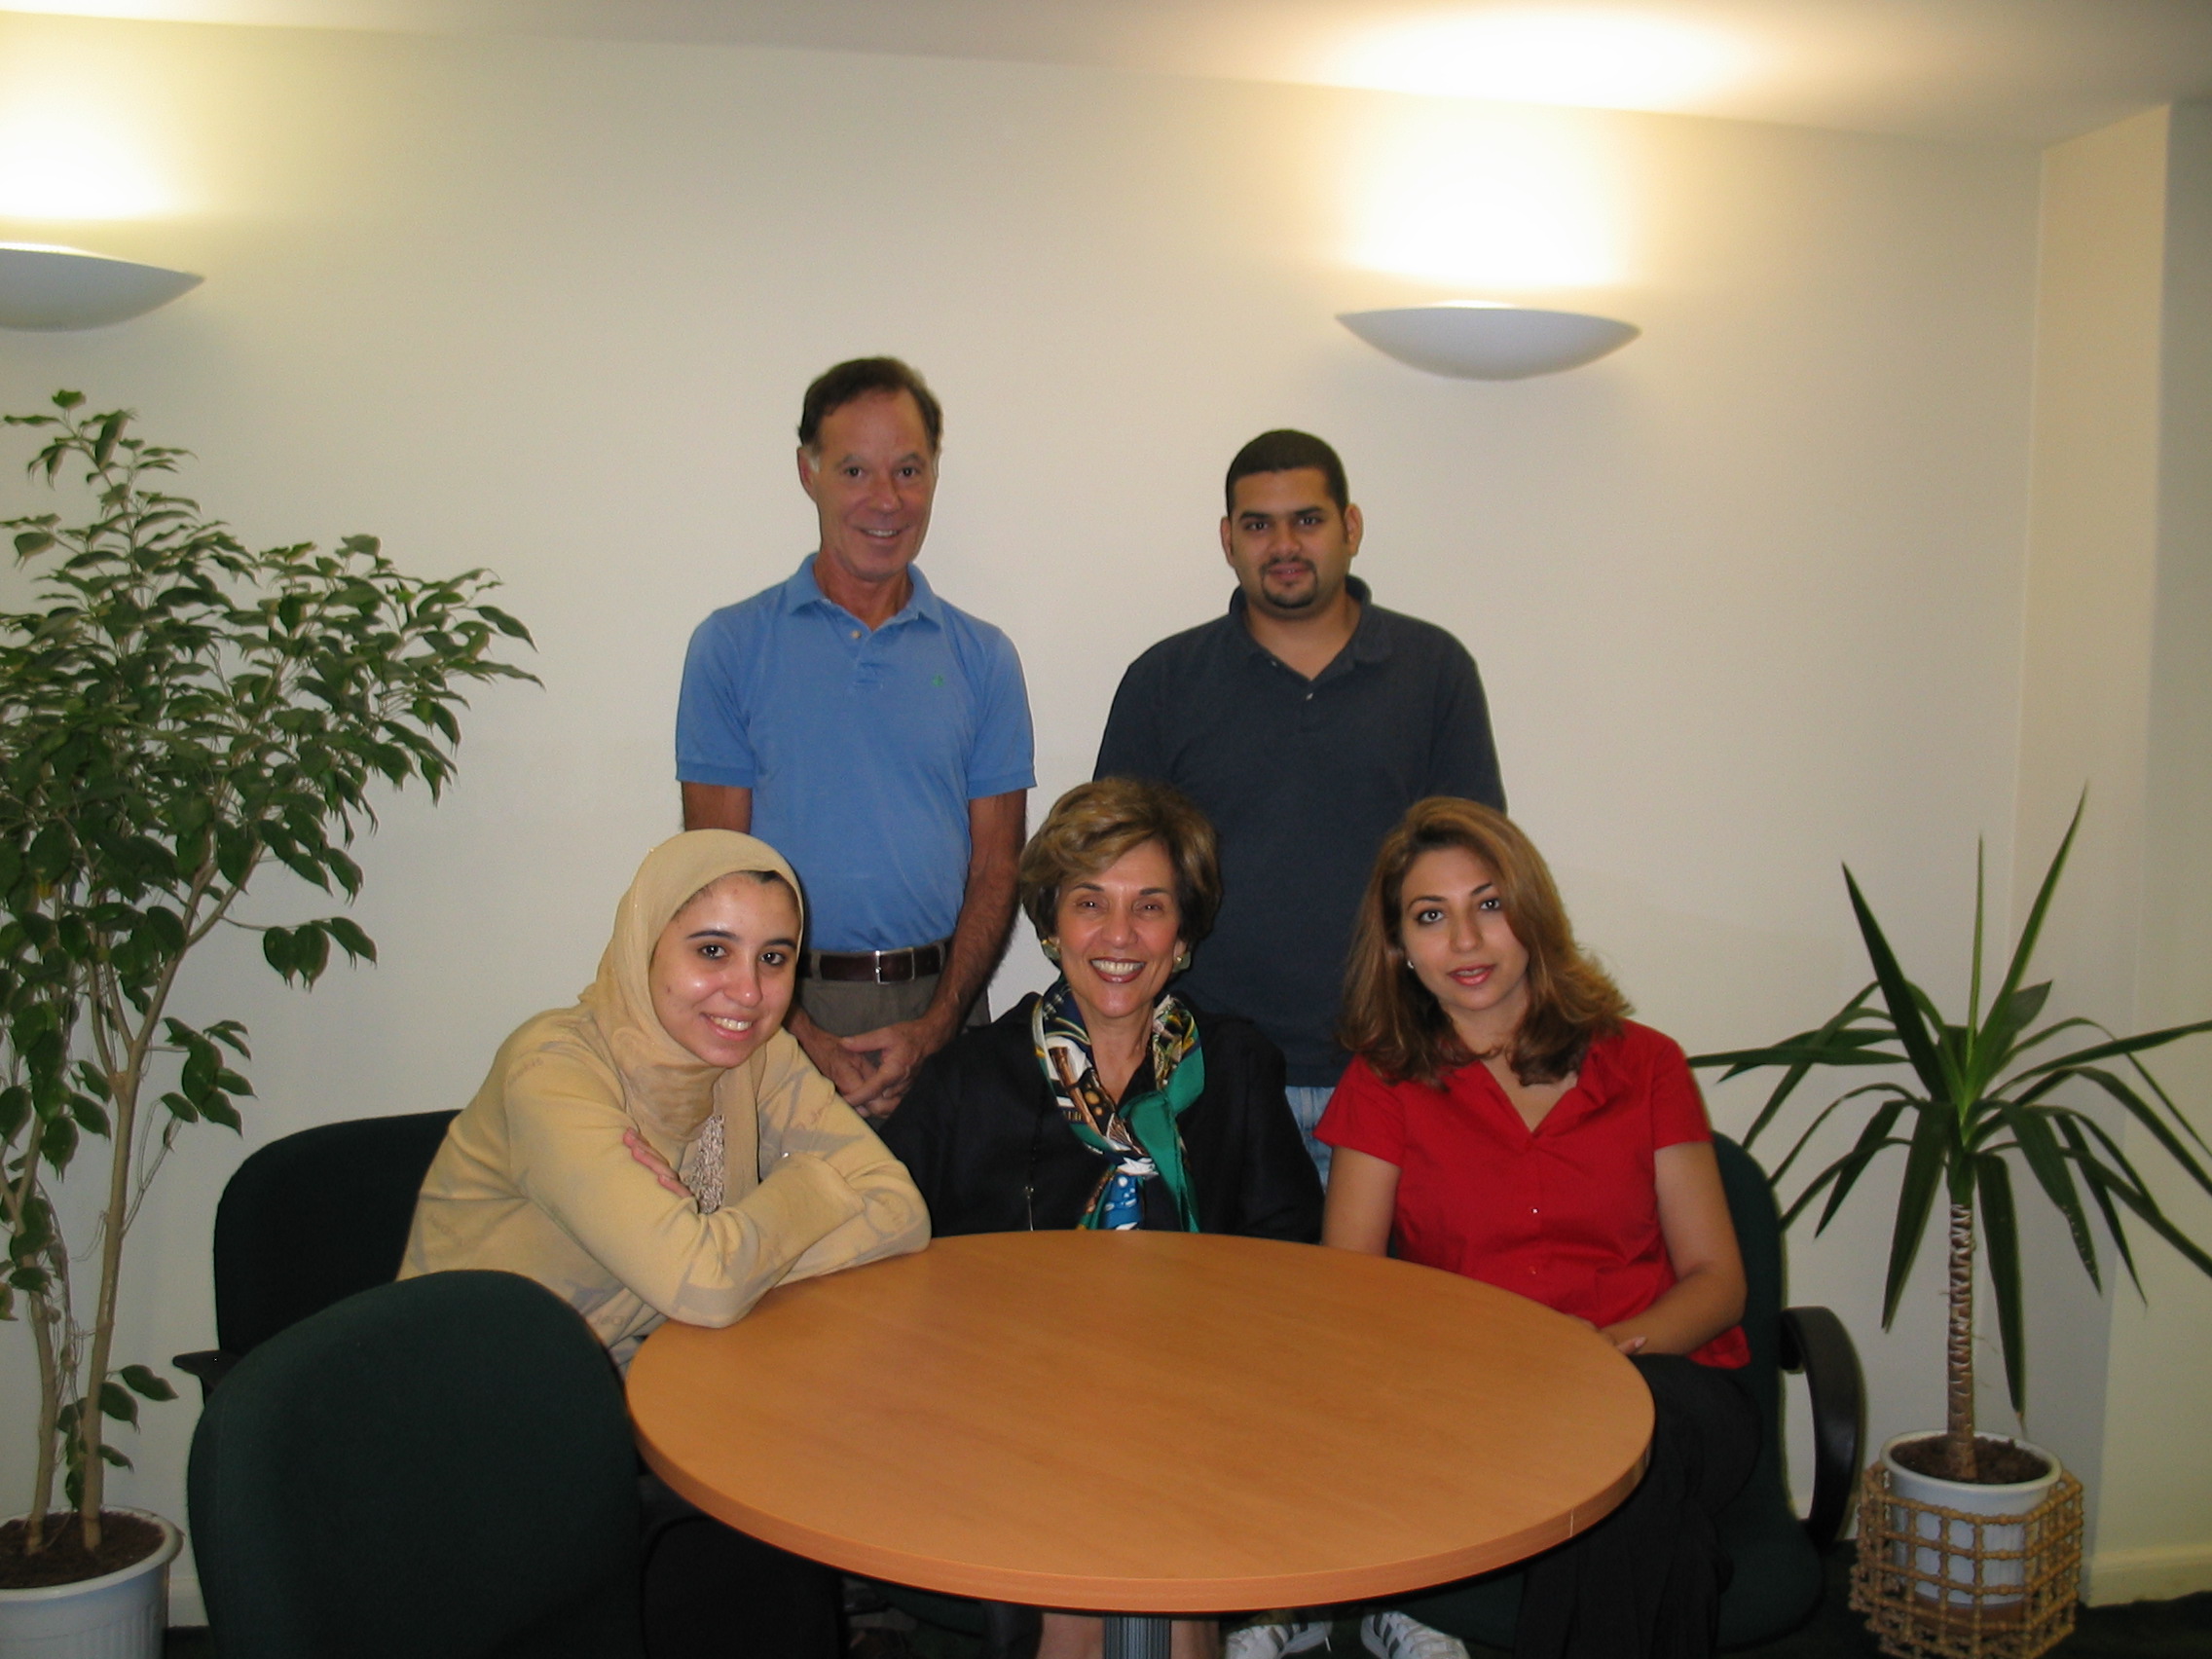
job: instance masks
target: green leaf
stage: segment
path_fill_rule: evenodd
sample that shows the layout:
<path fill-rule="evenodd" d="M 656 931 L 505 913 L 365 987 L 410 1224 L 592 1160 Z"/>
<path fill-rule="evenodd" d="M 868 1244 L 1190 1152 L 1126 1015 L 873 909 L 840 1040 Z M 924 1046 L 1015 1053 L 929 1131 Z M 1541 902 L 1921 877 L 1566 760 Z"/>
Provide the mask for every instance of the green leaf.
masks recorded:
<path fill-rule="evenodd" d="M 2111 1181 L 2108 1188 L 2126 1207 L 2202 1272 L 2212 1276 L 2212 1256 L 2185 1235 L 2167 1218 L 2147 1190 Z"/>
<path fill-rule="evenodd" d="M 378 959 L 374 941 L 352 921 L 346 917 L 330 917 L 319 924 L 344 950 L 351 961 L 366 960 L 373 963 Z"/>
<path fill-rule="evenodd" d="M 57 1172 L 65 1171 L 73 1158 L 78 1145 L 78 1131 L 74 1123 L 67 1118 L 55 1117 L 47 1121 L 40 1136 L 41 1158 Z"/>
<path fill-rule="evenodd" d="M 31 874 L 41 883 L 52 885 L 59 881 L 69 870 L 74 855 L 72 839 L 66 827 L 59 823 L 49 823 L 31 840 L 25 861 Z"/>
<path fill-rule="evenodd" d="M 1998 1103 L 2006 1126 L 2009 1129 L 2038 1183 L 2065 1220 L 2076 1250 L 2093 1284 L 2102 1292 L 2102 1280 L 2086 1214 L 2053 1128 L 2044 1113 L 2001 1098 Z"/>
<path fill-rule="evenodd" d="M 1985 840 L 1977 836 L 1975 867 L 1974 909 L 1972 938 L 1970 988 L 1967 1021 L 1969 1029 L 1978 1029 L 1980 1025 L 1981 991 L 1984 954 L 1985 909 Z"/>
<path fill-rule="evenodd" d="M 2073 1073 L 2097 1085 L 2148 1129 L 2165 1152 L 2207 1193 L 2212 1193 L 2212 1177 L 2157 1115 L 2131 1087 L 2114 1074 L 2095 1067 L 2082 1067 Z M 2049 1082 L 2056 1083 L 2060 1079 L 2055 1076 Z M 2132 1166 L 2128 1165 L 2129 1174 L 2133 1176 Z"/>
<path fill-rule="evenodd" d="M 527 644 L 535 643 L 529 630 L 519 621 L 501 609 L 493 606 L 480 604 L 475 608 L 476 613 L 491 623 L 502 634 L 522 641 Z"/>
<path fill-rule="evenodd" d="M 135 1425 L 137 1421 L 137 1402 L 128 1390 L 112 1380 L 101 1382 L 98 1395 L 101 1412 L 106 1417 Z"/>
<path fill-rule="evenodd" d="M 2061 1110 L 2052 1114 L 2057 1132 L 2067 1144 L 2070 1158 L 2082 1174 L 2083 1181 L 2099 1209 L 2115 1247 L 2139 1296 L 2143 1293 L 2141 1281 L 2121 1219 L 2115 1208 L 2108 1188 L 2105 1168 L 2095 1160 L 2074 1113 Z"/>
<path fill-rule="evenodd" d="M 271 926 L 262 933 L 263 953 L 268 965 L 289 981 L 297 971 L 294 950 L 294 936 L 289 930 Z"/>
<path fill-rule="evenodd" d="M 2005 977 L 1993 1003 L 1993 1009 L 2007 1006 L 2024 977 L 2061 875 L 2080 827 L 2085 806 L 2086 791 L 2084 787 L 2066 831 L 2039 888 L 2027 921 L 2018 939 Z"/>
<path fill-rule="evenodd" d="M 2061 1070 L 2078 1069 L 2106 1059 L 2131 1056 L 2164 1046 L 2184 1037 L 2212 1031 L 2212 1018 L 2124 1038 L 2115 1039 L 2044 1061 L 2021 1072 L 2018 1080 L 2034 1078 Z"/>
<path fill-rule="evenodd" d="M 2010 1401 L 2015 1413 L 2024 1413 L 2026 1402 L 2025 1330 L 2016 1217 L 2009 1171 L 2001 1158 L 1987 1154 L 1973 1160 L 1978 1196 L 1977 1212 L 1981 1220 L 1995 1291 L 2002 1346 Z"/>
<path fill-rule="evenodd" d="M 0 1143 L 12 1143 L 28 1120 L 31 1112 L 31 1099 L 29 1089 L 19 1085 L 14 1085 L 0 1089 Z"/>
<path fill-rule="evenodd" d="M 130 419 L 128 411 L 115 411 L 100 419 L 94 434 L 92 452 L 92 464 L 100 469 L 111 464 L 116 447 Z"/>
<path fill-rule="evenodd" d="M 1890 1099 L 1870 1116 L 1835 1182 L 1828 1200 L 1817 1225 L 1816 1232 L 1823 1232 L 1838 1211 L 1861 1176 L 1876 1155 L 1890 1144 L 1890 1131 L 1907 1105 L 1922 1104 L 1905 1097 Z"/>
<path fill-rule="evenodd" d="M 362 872 L 357 865 L 342 850 L 336 847 L 326 847 L 321 856 L 326 868 L 349 898 L 357 897 L 362 885 Z"/>
<path fill-rule="evenodd" d="M 241 827 L 227 823 L 217 824 L 215 836 L 217 868 L 224 881 L 235 887 L 243 884 L 259 854 L 259 843 L 253 835 Z"/>
<path fill-rule="evenodd" d="M 1955 1098 L 1956 1076 L 1941 1058 L 1922 1013 L 1924 995 L 1906 978 L 1851 871 L 1845 866 L 1847 890 L 1892 1022 L 1911 1065 L 1931 1096 L 1947 1102 Z"/>
<path fill-rule="evenodd" d="M 142 1397 L 157 1401 L 169 1401 L 178 1397 L 175 1388 L 166 1380 L 143 1365 L 133 1364 L 123 1367 L 118 1375 L 126 1386 Z"/>
<path fill-rule="evenodd" d="M 1882 1320 L 1884 1330 L 1891 1326 L 1927 1226 L 1936 1192 L 1943 1176 L 1954 1128 L 1938 1104 L 1920 1100 L 1917 1121 L 1901 1187 L 1886 1279 Z"/>

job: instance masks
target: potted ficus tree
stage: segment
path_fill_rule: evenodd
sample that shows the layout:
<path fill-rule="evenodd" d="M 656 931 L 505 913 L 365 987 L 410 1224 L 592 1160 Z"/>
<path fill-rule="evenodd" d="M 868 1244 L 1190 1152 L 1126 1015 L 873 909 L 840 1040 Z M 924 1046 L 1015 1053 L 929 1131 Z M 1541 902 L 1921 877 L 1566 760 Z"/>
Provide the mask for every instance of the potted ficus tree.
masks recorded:
<path fill-rule="evenodd" d="M 2047 1452 L 1976 1430 L 1973 1331 L 1977 1260 L 1986 1255 L 2008 1386 L 2015 1415 L 2027 1405 L 2025 1300 L 2014 1177 L 2017 1167 L 2060 1213 L 2083 1269 L 2101 1291 L 2104 1277 L 2089 1214 L 2093 1209 L 2140 1292 L 2126 1221 L 2131 1216 L 2209 1274 L 2212 1258 L 2172 1223 L 2116 1136 L 2084 1104 L 2097 1101 L 2135 1123 L 2200 1189 L 2212 1194 L 2205 1142 L 2142 1062 L 2142 1054 L 2212 1027 L 2211 1019 L 2122 1037 L 2081 1015 L 2040 1024 L 2051 983 L 2026 983 L 2033 953 L 2083 817 L 2079 803 L 1992 997 L 1983 1003 L 1983 875 L 1978 852 L 1971 978 L 1963 1020 L 1946 1018 L 1932 996 L 1906 977 L 1849 867 L 1847 891 L 1875 978 L 1824 1024 L 1767 1047 L 1696 1056 L 1692 1065 L 1722 1068 L 1726 1078 L 1766 1067 L 1784 1071 L 1744 1138 L 1755 1142 L 1810 1074 L 1823 1068 L 1907 1068 L 1906 1079 L 1889 1078 L 1850 1089 L 1817 1111 L 1773 1173 L 1781 1183 L 1815 1138 L 1841 1118 L 1858 1124 L 1850 1148 L 1808 1179 L 1784 1211 L 1786 1226 L 1817 1205 L 1824 1229 L 1885 1153 L 1903 1154 L 1886 1272 L 1882 1323 L 1890 1326 L 1931 1220 L 1940 1203 L 1947 1227 L 1946 1423 L 1942 1431 L 1899 1437 L 1883 1450 L 1892 1473 L 1943 1508 L 1977 1514 L 2023 1514 L 2059 1474 Z"/>
<path fill-rule="evenodd" d="M 139 1401 L 173 1398 L 166 1380 L 114 1350 L 127 1234 L 176 1135 L 193 1123 L 239 1128 L 247 1033 L 235 1018 L 193 1026 L 169 1012 L 186 956 L 220 928 L 256 926 L 266 963 L 285 978 L 312 985 L 337 950 L 373 961 L 374 942 L 343 914 L 283 926 L 249 924 L 236 912 L 253 877 L 274 859 L 318 889 L 357 895 L 363 874 L 346 849 L 375 819 L 375 793 L 420 781 L 436 796 L 453 774 L 464 686 L 527 675 L 495 654 L 503 638 L 528 642 L 524 626 L 481 599 L 494 580 L 479 571 L 433 581 L 402 574 L 368 536 L 253 551 L 190 500 L 159 489 L 184 454 L 132 436 L 129 412 L 84 414 L 81 393 L 61 391 L 50 412 L 5 418 L 42 439 L 29 470 L 51 486 L 80 476 L 91 497 L 87 523 L 65 527 L 55 513 L 6 520 L 18 561 L 34 570 L 39 608 L 0 615 L 0 1202 L 9 1246 L 0 1315 L 27 1326 L 39 1373 L 28 1510 L 0 1532 L 0 1643 L 91 1621 L 103 1655 L 134 1620 L 160 1653 L 162 1567 L 177 1546 L 168 1523 L 104 1507 L 104 1471 L 129 1461 L 106 1437 L 109 1422 L 135 1423 Z M 97 1171 L 88 1201 L 64 1202 L 59 1183 L 88 1164 Z M 89 1217 L 92 1241 L 74 1252 L 61 1234 L 64 1213 Z M 96 1590 L 91 1609 L 66 1610 L 62 1584 Z M 71 1283 L 77 1263 L 93 1269 L 89 1286 Z M 68 1508 L 54 1511 L 57 1477 Z"/>

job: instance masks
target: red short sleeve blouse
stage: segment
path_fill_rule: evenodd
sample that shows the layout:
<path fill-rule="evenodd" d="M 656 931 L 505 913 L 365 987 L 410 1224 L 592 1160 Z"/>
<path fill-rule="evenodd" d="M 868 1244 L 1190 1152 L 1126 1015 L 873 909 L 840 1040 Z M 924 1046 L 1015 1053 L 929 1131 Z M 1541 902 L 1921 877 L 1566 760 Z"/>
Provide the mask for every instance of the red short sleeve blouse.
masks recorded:
<path fill-rule="evenodd" d="M 1641 1312 L 1676 1283 L 1658 1219 L 1653 1155 L 1660 1147 L 1712 1139 L 1705 1109 L 1680 1047 L 1657 1031 L 1629 1021 L 1617 1035 L 1593 1045 L 1572 1087 L 1531 1131 L 1484 1065 L 1474 1063 L 1445 1077 L 1442 1086 L 1384 1082 L 1361 1056 L 1347 1068 L 1315 1132 L 1318 1139 L 1399 1166 L 1394 1227 L 1401 1257 L 1493 1283 L 1603 1327 Z M 1740 1327 L 1731 1327 L 1689 1356 L 1700 1363 L 1732 1369 L 1748 1363 L 1749 1348 Z"/>

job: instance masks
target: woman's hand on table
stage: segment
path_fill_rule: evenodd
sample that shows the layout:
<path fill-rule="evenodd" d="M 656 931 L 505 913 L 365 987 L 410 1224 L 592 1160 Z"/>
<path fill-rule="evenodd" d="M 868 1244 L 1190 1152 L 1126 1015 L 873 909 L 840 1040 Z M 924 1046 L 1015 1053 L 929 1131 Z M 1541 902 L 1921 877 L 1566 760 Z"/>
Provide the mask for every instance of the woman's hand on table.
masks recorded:
<path fill-rule="evenodd" d="M 652 1173 L 660 1186 L 674 1195 L 689 1199 L 695 1196 L 682 1183 L 668 1162 L 634 1129 L 624 1130 L 623 1143 L 635 1161 Z"/>

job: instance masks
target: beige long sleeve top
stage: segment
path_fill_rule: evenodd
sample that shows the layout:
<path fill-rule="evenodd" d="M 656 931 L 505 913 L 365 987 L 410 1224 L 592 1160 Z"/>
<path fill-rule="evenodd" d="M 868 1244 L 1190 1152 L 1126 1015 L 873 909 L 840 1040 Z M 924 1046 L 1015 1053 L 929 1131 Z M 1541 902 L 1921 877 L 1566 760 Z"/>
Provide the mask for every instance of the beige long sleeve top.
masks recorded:
<path fill-rule="evenodd" d="M 422 1189 L 400 1277 L 461 1267 L 517 1272 L 543 1283 L 576 1308 L 621 1364 L 664 1318 L 717 1327 L 736 1321 L 772 1286 L 924 1247 L 930 1235 L 926 1209 L 905 1169 L 781 1031 L 735 1069 L 702 1067 L 659 1030 L 644 981 L 652 940 L 688 895 L 716 877 L 690 857 L 637 903 L 653 861 L 633 887 L 598 979 L 579 1006 L 535 1016 L 504 1042 L 480 1090 L 455 1121 Z M 694 1191 L 713 1191 L 712 1173 L 700 1168 L 710 1119 L 721 1122 L 720 1206 L 705 1212 L 697 1199 L 669 1192 L 622 1144 L 625 1131 L 638 1130 Z M 719 851 L 725 869 L 782 867 L 763 844 L 724 831 L 695 831 L 675 840 L 713 835 L 748 846 Z"/>

